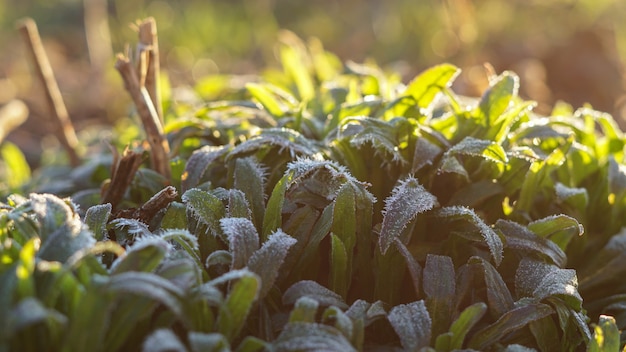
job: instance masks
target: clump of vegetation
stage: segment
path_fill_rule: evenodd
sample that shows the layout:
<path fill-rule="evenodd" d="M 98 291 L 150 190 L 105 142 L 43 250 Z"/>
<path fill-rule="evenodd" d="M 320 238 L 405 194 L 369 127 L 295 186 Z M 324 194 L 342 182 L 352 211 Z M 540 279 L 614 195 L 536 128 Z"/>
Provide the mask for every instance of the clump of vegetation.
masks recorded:
<path fill-rule="evenodd" d="M 490 77 L 490 87 L 478 100 L 458 96 L 449 88 L 460 70 L 448 63 L 428 69 L 405 86 L 396 75 L 371 64 L 341 63 L 316 42 L 308 45 L 294 39 L 292 45 L 280 45 L 278 51 L 283 70 L 268 72 L 237 90 L 221 77 L 200 82 L 185 104 L 166 99 L 164 132 L 170 150 L 169 171 L 154 172 L 155 159 L 138 144 L 121 154 L 100 151 L 68 175 L 46 170 L 28 184 L 14 185 L 0 210 L 0 349 L 8 350 L 287 351 L 438 350 L 569 350 L 614 351 L 624 344 L 618 331 L 626 326 L 626 287 L 623 282 L 626 209 L 626 167 L 624 163 L 624 136 L 610 116 L 585 107 L 575 111 L 561 103 L 548 118 L 534 115 L 533 104 L 518 97 L 519 79 L 512 71 Z M 15 148 L 4 148 L 3 153 L 20 154 Z M 38 192 L 22 196 L 26 187 Z"/>

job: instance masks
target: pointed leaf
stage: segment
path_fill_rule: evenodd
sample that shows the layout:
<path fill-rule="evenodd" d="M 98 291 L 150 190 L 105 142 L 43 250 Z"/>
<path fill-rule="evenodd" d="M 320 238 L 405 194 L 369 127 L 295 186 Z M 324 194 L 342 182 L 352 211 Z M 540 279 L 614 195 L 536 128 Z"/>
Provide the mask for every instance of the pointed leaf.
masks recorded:
<path fill-rule="evenodd" d="M 487 291 L 487 297 L 492 317 L 496 317 L 496 318 L 509 311 L 514 307 L 514 303 L 513 298 L 500 273 L 487 261 L 479 257 L 473 257 L 467 262 L 472 263 L 476 263 L 483 267 L 484 280 Z"/>
<path fill-rule="evenodd" d="M 209 227 L 213 235 L 216 236 L 219 234 L 220 226 L 219 220 L 225 216 L 226 211 L 222 202 L 214 195 L 208 192 L 196 188 L 186 191 L 182 196 L 182 201 L 186 204 L 188 212 L 195 220 Z"/>
<path fill-rule="evenodd" d="M 453 350 L 462 348 L 464 340 L 468 333 L 483 317 L 487 310 L 487 305 L 482 302 L 478 302 L 464 309 L 456 320 L 452 324 L 450 328 L 452 335 L 450 343 L 450 349 Z"/>
<path fill-rule="evenodd" d="M 208 167 L 218 159 L 224 156 L 228 152 L 228 148 L 224 146 L 205 146 L 199 149 L 196 149 L 187 161 L 181 180 L 181 192 L 184 194 L 189 190 L 199 185 Z"/>
<path fill-rule="evenodd" d="M 547 305 L 539 303 L 534 303 L 521 306 L 511 310 L 500 317 L 496 322 L 481 330 L 475 333 L 469 342 L 467 346 L 474 349 L 483 350 L 499 341 L 508 334 L 524 327 L 531 322 L 547 316 L 553 313 L 553 310 Z"/>
<path fill-rule="evenodd" d="M 220 224 L 223 232 L 227 237 L 229 241 L 229 250 L 232 255 L 231 269 L 240 269 L 244 267 L 252 255 L 259 247 L 259 237 L 253 224 L 251 221 L 245 218 L 232 218 L 224 218 L 220 219 Z"/>
<path fill-rule="evenodd" d="M 503 245 L 502 241 L 495 231 L 482 220 L 472 209 L 459 206 L 452 206 L 450 207 L 443 207 L 435 212 L 435 216 L 451 221 L 460 220 L 464 220 L 475 226 L 479 231 L 482 236 L 485 243 L 488 247 L 496 266 L 499 266 L 503 257 Z"/>
<path fill-rule="evenodd" d="M 343 309 L 349 308 L 348 307 L 341 297 L 334 292 L 322 286 L 318 282 L 307 280 L 303 280 L 294 284 L 283 293 L 282 301 L 284 305 L 289 305 L 293 304 L 301 297 L 306 296 L 315 300 L 322 306 L 328 306 L 333 305 Z"/>
<path fill-rule="evenodd" d="M 89 208 L 86 213 L 84 222 L 94 234 L 94 238 L 98 241 L 104 240 L 107 236 L 106 226 L 110 217 L 112 208 L 111 203 L 106 204 L 96 205 Z"/>
<path fill-rule="evenodd" d="M 280 117 L 284 115 L 286 109 L 273 94 L 270 89 L 267 88 L 268 83 L 262 84 L 254 83 L 250 82 L 245 85 L 246 89 L 250 92 L 251 96 L 257 100 L 258 100 L 265 110 L 269 112 L 272 116 L 276 117 Z"/>
<path fill-rule="evenodd" d="M 444 64 L 435 66 L 423 72 L 412 81 L 407 87 L 405 94 L 413 97 L 420 108 L 428 108 L 438 93 L 449 87 L 460 72 L 460 69 L 450 64 Z"/>
<path fill-rule="evenodd" d="M 235 163 L 234 178 L 234 187 L 244 192 L 247 200 L 249 201 L 253 216 L 253 221 L 259 231 L 262 227 L 265 209 L 265 170 L 254 159 L 249 157 L 250 158 L 238 158 Z"/>
<path fill-rule="evenodd" d="M 445 153 L 444 158 L 460 155 L 464 155 L 480 157 L 496 163 L 508 163 L 508 158 L 505 151 L 502 146 L 492 141 L 474 138 L 467 136 L 460 142 L 456 144 Z"/>
<path fill-rule="evenodd" d="M 190 347 L 192 352 L 203 352 L 207 351 L 218 352 L 226 352 L 231 350 L 229 343 L 225 336 L 221 334 L 217 333 L 209 333 L 197 332 L 189 332 L 188 337 Z"/>
<path fill-rule="evenodd" d="M 261 281 L 261 286 L 258 298 L 262 299 L 267 295 L 274 284 L 279 273 L 279 270 L 289 250 L 297 241 L 280 230 L 279 230 L 270 235 L 268 239 L 259 250 L 255 251 L 248 261 L 247 265 L 249 269 L 260 277 Z"/>
<path fill-rule="evenodd" d="M 293 178 L 293 172 L 287 172 L 276 184 L 268 201 L 265 216 L 263 222 L 263 238 L 267 238 L 269 234 L 277 230 L 282 224 L 282 212 L 285 196 L 286 189 Z"/>
<path fill-rule="evenodd" d="M 494 226 L 506 237 L 506 246 L 517 251 L 522 251 L 526 253 L 531 253 L 551 260 L 553 264 L 562 267 L 566 264 L 566 254 L 553 242 L 534 233 L 526 227 L 512 221 L 499 219 Z"/>
<path fill-rule="evenodd" d="M 517 95 L 519 88 L 519 77 L 514 73 L 509 71 L 505 71 L 492 82 L 490 86 L 483 95 L 478 105 L 476 113 L 480 124 L 484 126 L 492 126 L 496 121 L 509 107 L 512 101 Z"/>
<path fill-rule="evenodd" d="M 593 338 L 589 344 L 588 351 L 592 352 L 609 351 L 620 351 L 620 333 L 617 327 L 615 319 L 611 316 L 601 315 L 599 318 L 599 323 L 594 328 Z"/>
<path fill-rule="evenodd" d="M 432 334 L 435 336 L 445 332 L 449 326 L 454 304 L 456 291 L 455 284 L 455 273 L 454 266 L 451 257 L 427 254 L 426 262 L 423 273 L 423 287 L 426 298 L 426 304 L 432 320 Z"/>
<path fill-rule="evenodd" d="M 560 215 L 554 215 L 531 222 L 528 226 L 529 229 L 539 236 L 549 239 L 556 243 L 564 252 L 571 239 L 576 236 L 582 236 L 584 232 L 584 227 L 576 219 L 561 213 Z"/>
<path fill-rule="evenodd" d="M 125 255 L 117 258 L 113 264 L 110 271 L 112 276 L 113 275 L 125 272 L 133 272 L 138 271 L 145 272 L 149 272 L 153 270 L 157 267 L 170 249 L 171 246 L 166 242 L 157 238 L 151 238 L 148 240 L 138 241 L 129 248 Z"/>
<path fill-rule="evenodd" d="M 218 321 L 219 331 L 230 340 L 238 336 L 244 325 L 247 317 L 258 296 L 260 285 L 260 278 L 255 274 L 249 271 L 241 276 L 232 286 L 230 291 L 226 299 L 226 304 L 220 307 L 220 313 Z"/>
<path fill-rule="evenodd" d="M 337 293 L 342 297 L 345 298 L 347 294 L 349 282 L 348 271 L 348 256 L 343 241 L 338 237 L 331 233 L 331 237 L 330 274 L 330 286 L 331 290 Z"/>
<path fill-rule="evenodd" d="M 385 200 L 385 207 L 382 227 L 380 232 L 379 245 L 381 252 L 385 254 L 395 239 L 399 237 L 406 226 L 412 220 L 419 214 L 438 206 L 437 198 L 430 193 L 422 186 L 418 182 L 416 178 L 410 177 L 398 183 L 392 192 L 392 195 Z"/>
<path fill-rule="evenodd" d="M 340 331 L 331 326 L 313 323 L 288 323 L 274 343 L 274 348 L 276 352 L 299 351 L 328 351 L 347 352 L 356 351 L 355 349 Z"/>
<path fill-rule="evenodd" d="M 524 258 L 520 263 L 515 276 L 515 286 L 519 296 L 533 297 L 540 301 L 552 296 L 557 295 L 562 298 L 567 303 L 569 307 L 576 310 L 580 310 L 582 306 L 582 298 L 578 292 L 578 282 L 575 270 L 571 269 L 561 269 L 553 265 L 548 264 L 530 259 Z"/>
<path fill-rule="evenodd" d="M 168 329 L 158 329 L 148 336 L 144 342 L 142 347 L 142 351 L 149 352 L 187 352 L 187 349 L 177 336 L 172 330 Z"/>

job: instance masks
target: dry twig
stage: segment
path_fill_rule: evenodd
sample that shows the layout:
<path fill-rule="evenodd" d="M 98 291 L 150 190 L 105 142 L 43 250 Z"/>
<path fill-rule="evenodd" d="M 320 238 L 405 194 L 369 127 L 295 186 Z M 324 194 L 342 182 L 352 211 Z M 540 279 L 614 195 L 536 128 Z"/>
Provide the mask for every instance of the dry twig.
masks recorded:
<path fill-rule="evenodd" d="M 106 185 L 102 192 L 102 204 L 110 203 L 115 211 L 117 208 L 134 177 L 134 176 L 142 162 L 142 153 L 135 152 L 125 148 L 121 159 L 116 149 L 112 148 L 114 158 L 111 173 L 111 182 Z"/>
<path fill-rule="evenodd" d="M 125 88 L 129 93 L 136 107 L 147 135 L 147 139 L 151 149 L 152 168 L 168 179 L 170 178 L 169 151 L 169 144 L 163 133 L 162 126 L 155 109 L 154 105 L 146 88 L 140 85 L 139 79 L 136 70 L 126 56 L 119 54 L 115 66 L 124 80 Z"/>
<path fill-rule="evenodd" d="M 163 123 L 163 115 L 161 99 L 161 94 L 159 82 L 160 66 L 158 42 L 156 22 L 154 18 L 150 17 L 141 22 L 138 29 L 139 33 L 139 43 L 138 48 L 139 56 L 145 55 L 145 78 L 142 82 L 149 93 L 156 110 L 158 116 L 161 123 Z"/>
<path fill-rule="evenodd" d="M 76 166 L 80 164 L 80 160 L 76 150 L 78 143 L 74 128 L 70 119 L 51 66 L 41 41 L 35 21 L 30 18 L 26 18 L 18 22 L 18 28 L 29 50 L 33 62 L 36 68 L 37 74 L 45 89 L 46 94 L 46 98 L 48 102 L 57 127 L 57 136 L 68 154 L 72 166 Z"/>

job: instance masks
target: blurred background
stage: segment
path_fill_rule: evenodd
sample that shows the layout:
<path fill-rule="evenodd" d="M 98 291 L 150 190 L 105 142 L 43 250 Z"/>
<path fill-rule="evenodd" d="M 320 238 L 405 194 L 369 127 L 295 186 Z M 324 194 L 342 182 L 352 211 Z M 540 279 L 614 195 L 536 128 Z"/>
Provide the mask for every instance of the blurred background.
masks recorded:
<path fill-rule="evenodd" d="M 37 146 L 24 142 L 45 134 L 51 128 L 36 117 L 47 114 L 43 91 L 33 74 L 25 49 L 15 28 L 16 20 L 29 15 L 36 21 L 68 109 L 78 128 L 93 121 L 112 122 L 128 114 L 130 103 L 117 72 L 113 69 L 115 53 L 124 51 L 129 43 L 133 48 L 138 37 L 130 24 L 150 15 L 157 19 L 162 68 L 173 85 L 191 85 L 208 75 L 257 73 L 261 68 L 278 65 L 273 51 L 281 29 L 291 30 L 305 40 L 311 37 L 319 38 L 325 48 L 344 60 L 376 62 L 387 69 L 400 72 L 406 83 L 426 67 L 448 61 L 464 69 L 454 88 L 459 94 L 479 95 L 487 85 L 484 63 L 490 63 L 496 71 L 513 70 L 521 77 L 521 96 L 539 102 L 538 113 L 548 114 L 556 101 L 563 100 L 577 107 L 589 102 L 595 109 L 611 113 L 625 127 L 626 107 L 624 65 L 626 61 L 626 1 L 616 0 L 329 0 L 304 1 L 284 0 L 108 0 L 0 0 L 0 105 L 14 98 L 24 99 L 30 110 L 30 117 L 22 127 L 10 134 L 9 139 L 24 149 L 27 155 L 37 153 Z"/>

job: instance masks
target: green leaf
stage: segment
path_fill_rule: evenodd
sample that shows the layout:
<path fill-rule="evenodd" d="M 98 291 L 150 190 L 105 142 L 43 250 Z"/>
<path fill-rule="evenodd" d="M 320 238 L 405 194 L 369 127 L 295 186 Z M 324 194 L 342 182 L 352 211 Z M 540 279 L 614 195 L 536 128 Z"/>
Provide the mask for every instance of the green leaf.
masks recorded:
<path fill-rule="evenodd" d="M 450 221 L 454 221 L 463 220 L 475 226 L 482 236 L 484 242 L 488 247 L 495 264 L 499 266 L 503 257 L 503 245 L 502 241 L 495 231 L 482 220 L 472 209 L 458 206 L 452 206 L 450 207 L 444 207 L 438 210 L 433 214 L 437 217 Z"/>
<path fill-rule="evenodd" d="M 446 158 L 454 157 L 458 155 L 464 155 L 480 157 L 492 162 L 505 164 L 509 161 L 505 151 L 502 146 L 492 141 L 474 138 L 470 136 L 466 137 L 447 151 L 444 155 L 442 163 L 444 163 Z"/>
<path fill-rule="evenodd" d="M 225 192 L 227 196 L 228 204 L 226 208 L 227 212 L 226 216 L 233 218 L 239 218 L 252 219 L 252 215 L 249 204 L 244 193 L 238 189 L 230 189 Z"/>
<path fill-rule="evenodd" d="M 348 340 L 352 341 L 354 329 L 352 321 L 342 310 L 334 306 L 330 306 L 323 312 L 322 317 L 322 322 L 333 326 L 341 332 Z"/>
<path fill-rule="evenodd" d="M 577 236 L 582 236 L 584 232 L 584 227 L 576 219 L 561 213 L 560 215 L 554 215 L 531 222 L 528 226 L 529 229 L 539 236 L 545 238 L 549 239 L 556 243 L 564 252 L 571 239 Z"/>
<path fill-rule="evenodd" d="M 331 290 L 339 294 L 341 297 L 346 298 L 350 280 L 348 276 L 348 256 L 343 241 L 337 236 L 331 233 L 330 276 L 330 286 Z"/>
<path fill-rule="evenodd" d="M 343 309 L 349 308 L 340 296 L 334 292 L 322 286 L 317 282 L 309 280 L 303 280 L 294 284 L 285 291 L 282 298 L 282 303 L 285 305 L 290 305 L 295 303 L 300 298 L 305 296 L 313 299 L 323 306 L 329 306 L 333 305 Z"/>
<path fill-rule="evenodd" d="M 93 206 L 88 209 L 86 213 L 84 222 L 94 234 L 94 238 L 98 241 L 100 241 L 107 238 L 107 231 L 106 226 L 110 217 L 112 208 L 111 203 L 106 204 L 98 205 Z"/>
<path fill-rule="evenodd" d="M 604 284 L 621 282 L 621 278 L 626 272 L 626 240 L 626 229 L 622 229 L 619 233 L 611 237 L 607 244 L 590 259 L 588 264 L 579 271 L 580 280 L 579 282 L 581 291 L 587 291 L 594 287 Z"/>
<path fill-rule="evenodd" d="M 299 51 L 293 46 L 282 45 L 279 49 L 279 51 L 281 62 L 285 71 L 295 83 L 298 91 L 298 94 L 301 100 L 306 101 L 313 99 L 315 96 L 315 89 L 312 78 L 303 59 L 303 53 Z"/>
<path fill-rule="evenodd" d="M 235 161 L 234 180 L 234 187 L 242 191 L 245 195 L 250 204 L 252 211 L 253 221 L 258 231 L 261 231 L 265 212 L 265 176 L 266 172 L 258 162 L 250 157 L 248 158 L 239 158 Z"/>
<path fill-rule="evenodd" d="M 285 196 L 286 189 L 293 179 L 293 172 L 287 172 L 276 184 L 268 201 L 266 211 L 263 222 L 263 238 L 267 238 L 269 234 L 277 230 L 282 224 L 282 212 Z"/>
<path fill-rule="evenodd" d="M 197 189 L 191 189 L 182 194 L 182 199 L 187 207 L 188 214 L 189 214 L 198 222 L 207 226 L 214 236 L 219 235 L 221 229 L 219 221 L 225 216 L 226 211 L 222 202 L 214 195 L 208 192 Z"/>
<path fill-rule="evenodd" d="M 430 345 L 431 333 L 431 319 L 428 311 L 423 301 L 411 302 L 413 303 L 399 305 L 392 308 L 387 317 L 397 335 L 398 335 L 403 348 L 407 351 L 417 351 Z"/>
<path fill-rule="evenodd" d="M 395 239 L 399 237 L 410 221 L 414 219 L 419 214 L 438 206 L 437 198 L 422 187 L 414 177 L 409 177 L 404 180 L 400 181 L 393 190 L 391 195 L 385 201 L 385 209 L 383 213 L 383 221 L 379 239 L 379 246 L 382 253 L 385 254 Z"/>
<path fill-rule="evenodd" d="M 438 93 L 449 87 L 460 72 L 460 69 L 450 64 L 443 64 L 441 65 L 435 66 L 423 72 L 410 82 L 404 94 L 412 96 L 416 100 L 416 105 L 422 108 L 428 108 Z"/>
<path fill-rule="evenodd" d="M 451 257 L 428 254 L 426 258 L 426 263 L 423 272 L 423 288 L 426 298 L 426 304 L 432 320 L 432 325 L 431 327 L 432 335 L 437 336 L 447 330 L 449 326 L 453 311 L 456 291 L 455 282 L 456 281 L 455 274 L 454 265 Z"/>
<path fill-rule="evenodd" d="M 183 343 L 173 331 L 169 329 L 157 329 L 148 336 L 143 342 L 142 351 L 149 352 L 187 352 L 187 349 Z"/>
<path fill-rule="evenodd" d="M 450 350 L 461 349 L 464 341 L 468 333 L 483 317 L 487 310 L 487 305 L 482 302 L 478 302 L 464 309 L 456 320 L 452 324 L 450 327 L 450 331 L 452 335 L 450 342 Z"/>
<path fill-rule="evenodd" d="M 39 234 L 41 239 L 41 246 L 38 253 L 38 257 L 46 260 L 64 262 L 76 252 L 85 248 L 91 247 L 95 242 L 92 234 L 81 221 L 79 215 L 70 207 L 70 203 L 50 194 L 31 194 L 29 198 L 34 213 L 40 226 Z"/>
<path fill-rule="evenodd" d="M 350 352 L 356 350 L 339 330 L 333 327 L 326 325 L 314 323 L 309 323 L 295 322 L 286 325 L 274 343 L 274 350 L 280 352 L 285 351 L 335 351 Z"/>
<path fill-rule="evenodd" d="M 163 229 L 187 229 L 188 227 L 186 212 L 186 208 L 185 204 L 178 202 L 172 202 L 168 207 L 162 219 L 160 227 Z"/>
<path fill-rule="evenodd" d="M 26 297 L 18 302 L 9 312 L 2 313 L 7 315 L 7 330 L 4 334 L 11 336 L 23 331 L 40 323 L 47 325 L 48 331 L 52 332 L 56 331 L 59 335 L 62 330 L 68 323 L 68 318 L 56 310 L 45 307 L 38 299 L 31 297 Z"/>
<path fill-rule="evenodd" d="M 271 349 L 271 344 L 260 339 L 256 337 L 249 335 L 244 338 L 235 351 L 236 352 L 258 352 L 267 351 Z"/>
<path fill-rule="evenodd" d="M 468 343 L 467 347 L 479 350 L 483 350 L 504 338 L 508 334 L 523 328 L 531 322 L 538 320 L 553 313 L 553 310 L 547 305 L 539 303 L 532 303 L 517 307 L 504 314 L 494 323 L 475 333 Z"/>
<path fill-rule="evenodd" d="M 474 113 L 479 121 L 479 124 L 486 127 L 493 126 L 503 113 L 509 108 L 512 101 L 517 95 L 519 88 L 519 77 L 514 73 L 509 71 L 505 71 L 493 81 L 483 95 Z"/>
<path fill-rule="evenodd" d="M 247 317 L 258 296 L 260 287 L 260 278 L 255 274 L 246 270 L 241 276 L 232 286 L 226 300 L 225 305 L 220 306 L 220 313 L 218 321 L 219 331 L 230 340 L 238 336 L 244 326 Z"/>
<path fill-rule="evenodd" d="M 404 158 L 399 147 L 401 143 L 402 138 L 408 134 L 412 127 L 405 118 L 395 118 L 389 121 L 384 121 L 379 119 L 363 116 L 357 117 L 350 117 L 343 120 L 339 130 L 340 135 L 339 138 L 348 138 L 350 145 L 360 148 L 367 144 L 371 144 L 376 151 L 386 156 L 391 156 L 390 161 L 395 163 L 406 164 L 407 162 Z"/>
<path fill-rule="evenodd" d="M 309 323 L 314 323 L 316 320 L 317 311 L 319 307 L 318 301 L 314 299 L 307 296 L 302 296 L 295 302 L 294 306 L 289 315 L 289 322 L 292 323 L 298 322 Z"/>
<path fill-rule="evenodd" d="M 115 296 L 122 297 L 128 294 L 132 294 L 149 299 L 164 305 L 173 313 L 178 317 L 183 317 L 183 301 L 182 303 L 183 292 L 171 282 L 161 277 L 151 273 L 141 272 L 125 272 L 111 276 L 108 282 L 104 288 L 105 292 L 113 294 Z"/>
<path fill-rule="evenodd" d="M 277 279 L 280 269 L 289 250 L 297 241 L 280 230 L 278 230 L 270 235 L 267 241 L 263 243 L 262 247 L 253 253 L 247 263 L 248 268 L 259 276 L 261 280 L 261 286 L 258 298 L 262 299 L 267 295 Z"/>
<path fill-rule="evenodd" d="M 286 109 L 273 94 L 271 90 L 267 88 L 268 83 L 261 84 L 249 82 L 245 86 L 254 99 L 258 100 L 265 110 L 269 112 L 272 116 L 277 117 L 282 117 L 285 113 Z"/>
<path fill-rule="evenodd" d="M 245 218 L 232 218 L 224 218 L 220 219 L 220 223 L 223 233 L 227 236 L 229 243 L 229 250 L 232 255 L 231 269 L 240 269 L 244 267 L 254 252 L 259 249 L 259 237 L 253 223 L 249 220 Z"/>
<path fill-rule="evenodd" d="M 5 172 L 4 179 L 10 189 L 15 189 L 27 183 L 31 178 L 31 171 L 27 161 L 24 155 L 16 145 L 8 141 L 3 141 L 0 147 L 0 154 L 5 167 L 4 172 Z"/>
<path fill-rule="evenodd" d="M 592 352 L 599 352 L 620 351 L 620 332 L 617 327 L 615 319 L 611 316 L 601 315 L 599 318 L 599 322 L 594 328 L 593 338 L 589 343 L 587 351 Z"/>
<path fill-rule="evenodd" d="M 151 272 L 157 267 L 170 249 L 170 245 L 166 242 L 158 238 L 149 238 L 138 241 L 133 244 L 126 253 L 127 254 L 116 259 L 111 268 L 111 275 L 127 272 Z"/>

